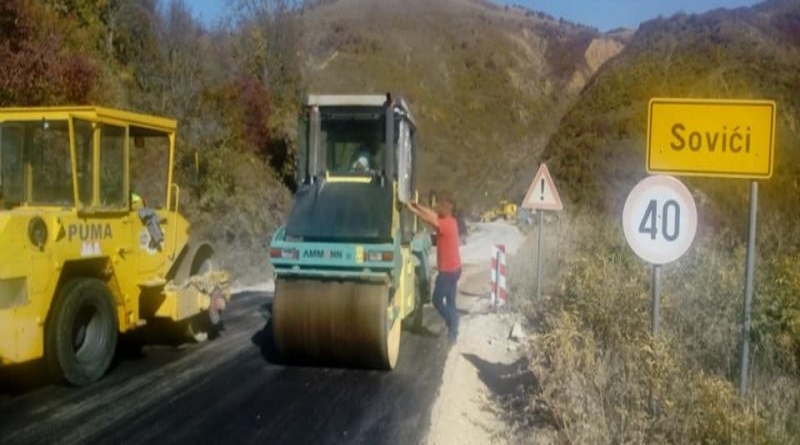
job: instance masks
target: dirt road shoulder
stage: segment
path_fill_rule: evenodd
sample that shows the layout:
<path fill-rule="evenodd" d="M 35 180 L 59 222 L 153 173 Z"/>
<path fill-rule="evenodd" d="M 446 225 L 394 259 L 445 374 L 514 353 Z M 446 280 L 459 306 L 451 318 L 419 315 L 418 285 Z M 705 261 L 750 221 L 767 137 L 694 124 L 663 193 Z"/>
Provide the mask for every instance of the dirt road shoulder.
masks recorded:
<path fill-rule="evenodd" d="M 522 323 L 522 316 L 508 312 L 492 310 L 489 303 L 489 274 L 487 266 L 466 266 L 459 288 L 458 305 L 461 312 L 460 335 L 457 343 L 451 347 L 446 361 L 442 382 L 432 413 L 431 427 L 426 443 L 430 445 L 456 444 L 461 445 L 507 443 L 512 433 L 505 414 L 504 400 L 514 392 L 519 385 L 525 385 L 527 368 L 522 359 L 522 339 L 509 338 L 516 324 L 518 330 Z"/>

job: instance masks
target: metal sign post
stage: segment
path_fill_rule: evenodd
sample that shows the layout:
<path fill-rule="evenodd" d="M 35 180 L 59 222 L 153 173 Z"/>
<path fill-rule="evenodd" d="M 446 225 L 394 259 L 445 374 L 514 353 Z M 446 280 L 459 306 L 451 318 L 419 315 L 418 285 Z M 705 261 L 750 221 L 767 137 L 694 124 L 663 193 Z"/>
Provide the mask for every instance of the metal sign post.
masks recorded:
<path fill-rule="evenodd" d="M 536 292 L 537 300 L 541 298 L 542 265 L 543 247 L 542 249 L 543 241 L 543 210 L 538 210 L 539 217 L 538 222 L 539 227 L 538 230 L 538 243 L 537 266 L 537 294 Z"/>
<path fill-rule="evenodd" d="M 750 190 L 750 203 L 748 236 L 746 262 L 746 274 L 742 332 L 740 370 L 740 383 L 739 394 L 741 398 L 745 398 L 747 391 L 750 345 L 751 317 L 754 287 L 755 247 L 757 216 L 758 188 L 758 182 L 752 180 Z"/>
<path fill-rule="evenodd" d="M 661 265 L 655 264 L 652 267 L 652 298 L 651 321 L 651 334 L 653 338 L 657 337 L 659 332 L 660 306 L 661 280 Z"/>
<path fill-rule="evenodd" d="M 661 265 L 655 264 L 652 267 L 652 283 L 651 316 L 651 335 L 654 340 L 657 337 L 659 332 L 660 308 L 661 280 Z M 657 408 L 652 386 L 648 390 L 649 405 L 650 411 L 654 416 L 657 412 Z"/>

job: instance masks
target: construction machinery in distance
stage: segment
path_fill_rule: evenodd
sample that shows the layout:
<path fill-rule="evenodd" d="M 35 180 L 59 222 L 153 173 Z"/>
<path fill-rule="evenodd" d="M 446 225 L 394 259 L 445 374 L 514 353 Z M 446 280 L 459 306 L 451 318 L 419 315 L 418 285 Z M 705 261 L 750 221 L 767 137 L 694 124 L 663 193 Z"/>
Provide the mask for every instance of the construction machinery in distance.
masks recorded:
<path fill-rule="evenodd" d="M 48 369 L 57 377 L 73 385 L 86 385 L 99 379 L 108 371 L 121 333 L 133 332 L 146 325 L 163 326 L 172 340 L 176 332 L 186 333 L 186 339 L 202 340 L 219 327 L 220 314 L 230 296 L 227 272 L 215 270 L 212 245 L 191 238 L 189 224 L 179 213 L 179 189 L 173 178 L 176 132 L 175 120 L 98 107 L 0 108 L 0 298 L 0 365 L 12 365 L 43 358 Z"/>
<path fill-rule="evenodd" d="M 507 220 L 512 220 L 516 218 L 518 208 L 517 204 L 505 200 L 501 200 L 498 205 L 489 209 L 481 214 L 481 222 L 490 222 L 500 218 Z"/>
<path fill-rule="evenodd" d="M 307 97 L 303 107 L 299 145 L 298 189 L 285 225 L 278 229 L 271 240 L 270 255 L 276 281 L 271 320 L 275 344 L 280 360 L 291 363 L 385 369 L 394 369 L 398 356 L 402 321 L 410 316 L 418 325 L 422 306 L 430 297 L 430 235 L 426 229 L 419 230 L 416 216 L 403 204 L 418 199 L 416 188 L 416 125 L 405 99 L 388 95 L 312 95 Z"/>

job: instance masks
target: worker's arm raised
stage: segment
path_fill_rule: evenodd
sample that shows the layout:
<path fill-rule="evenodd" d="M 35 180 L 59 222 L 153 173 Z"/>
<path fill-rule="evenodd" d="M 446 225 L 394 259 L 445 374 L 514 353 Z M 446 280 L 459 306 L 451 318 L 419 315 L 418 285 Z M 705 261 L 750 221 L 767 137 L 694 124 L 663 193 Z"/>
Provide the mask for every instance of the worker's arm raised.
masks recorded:
<path fill-rule="evenodd" d="M 434 211 L 419 204 L 412 202 L 407 203 L 407 207 L 424 221 L 434 226 L 434 227 L 438 227 L 438 215 Z"/>

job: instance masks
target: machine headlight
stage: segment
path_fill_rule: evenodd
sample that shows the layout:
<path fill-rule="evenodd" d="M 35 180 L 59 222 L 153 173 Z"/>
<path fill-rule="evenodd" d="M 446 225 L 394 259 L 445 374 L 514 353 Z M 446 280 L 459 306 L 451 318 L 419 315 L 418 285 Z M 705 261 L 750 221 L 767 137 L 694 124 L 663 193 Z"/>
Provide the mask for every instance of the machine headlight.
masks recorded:
<path fill-rule="evenodd" d="M 48 231 L 45 221 L 40 217 L 36 216 L 31 219 L 28 226 L 28 233 L 29 241 L 35 246 L 40 249 L 42 249 L 47 241 Z"/>

